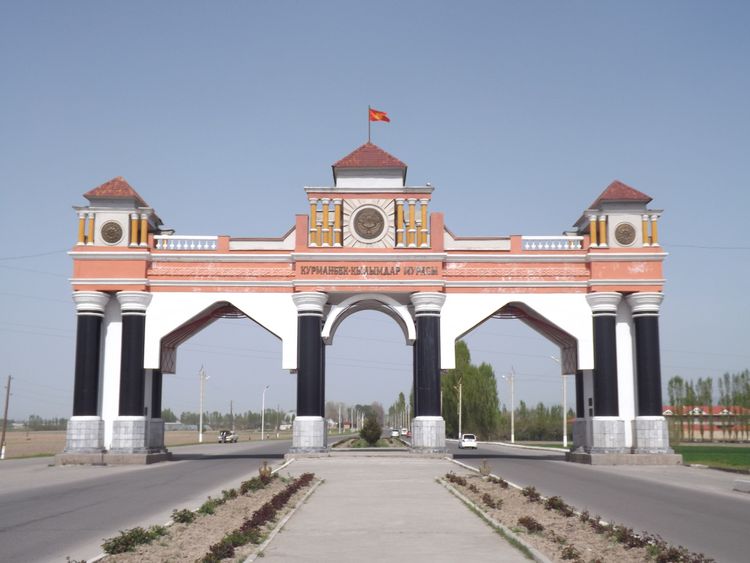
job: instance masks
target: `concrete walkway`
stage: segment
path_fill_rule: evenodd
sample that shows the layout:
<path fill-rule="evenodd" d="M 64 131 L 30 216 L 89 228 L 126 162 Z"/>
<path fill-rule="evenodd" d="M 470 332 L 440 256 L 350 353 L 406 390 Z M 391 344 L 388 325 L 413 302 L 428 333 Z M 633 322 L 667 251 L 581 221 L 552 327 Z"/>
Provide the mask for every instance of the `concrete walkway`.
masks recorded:
<path fill-rule="evenodd" d="M 295 475 L 310 471 L 325 480 L 265 549 L 263 561 L 389 562 L 396 561 L 422 562 L 489 561 L 515 562 L 529 561 L 461 502 L 435 481 L 435 477 L 460 468 L 446 460 L 411 457 L 341 457 L 331 458 L 299 458 L 285 470 Z"/>

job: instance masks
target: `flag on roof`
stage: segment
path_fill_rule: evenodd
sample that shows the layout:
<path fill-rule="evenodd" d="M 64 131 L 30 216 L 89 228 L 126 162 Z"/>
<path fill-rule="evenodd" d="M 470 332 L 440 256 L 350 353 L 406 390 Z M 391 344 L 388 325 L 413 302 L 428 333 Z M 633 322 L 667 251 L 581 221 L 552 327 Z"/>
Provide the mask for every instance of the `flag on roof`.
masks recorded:
<path fill-rule="evenodd" d="M 386 112 L 377 110 L 369 107 L 369 121 L 373 122 L 374 121 L 379 121 L 390 122 Z"/>

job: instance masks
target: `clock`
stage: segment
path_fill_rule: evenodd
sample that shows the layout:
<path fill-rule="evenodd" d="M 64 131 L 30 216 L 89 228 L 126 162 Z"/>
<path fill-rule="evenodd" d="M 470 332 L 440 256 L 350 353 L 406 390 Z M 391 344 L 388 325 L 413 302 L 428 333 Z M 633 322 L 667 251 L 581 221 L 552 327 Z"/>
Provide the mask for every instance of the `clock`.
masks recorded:
<path fill-rule="evenodd" d="M 107 221 L 101 227 L 100 231 L 102 239 L 108 244 L 116 244 L 123 238 L 123 229 L 119 222 L 115 221 Z"/>

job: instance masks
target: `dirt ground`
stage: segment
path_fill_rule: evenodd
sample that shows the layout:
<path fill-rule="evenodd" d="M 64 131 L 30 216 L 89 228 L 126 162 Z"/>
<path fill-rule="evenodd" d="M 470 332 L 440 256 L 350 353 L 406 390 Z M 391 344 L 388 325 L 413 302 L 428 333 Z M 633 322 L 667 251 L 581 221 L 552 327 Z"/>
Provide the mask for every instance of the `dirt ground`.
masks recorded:
<path fill-rule="evenodd" d="M 66 431 L 19 431 L 15 430 L 6 433 L 6 459 L 30 457 L 52 456 L 63 451 L 65 447 Z M 167 431 L 165 435 L 165 443 L 168 448 L 181 445 L 198 444 L 197 431 Z M 241 442 L 260 439 L 260 432 L 238 431 Z M 204 443 L 217 443 L 217 431 L 206 431 L 204 435 Z M 279 439 L 290 438 L 290 432 L 279 433 Z M 267 433 L 265 439 L 276 439 L 276 433 L 271 434 Z"/>

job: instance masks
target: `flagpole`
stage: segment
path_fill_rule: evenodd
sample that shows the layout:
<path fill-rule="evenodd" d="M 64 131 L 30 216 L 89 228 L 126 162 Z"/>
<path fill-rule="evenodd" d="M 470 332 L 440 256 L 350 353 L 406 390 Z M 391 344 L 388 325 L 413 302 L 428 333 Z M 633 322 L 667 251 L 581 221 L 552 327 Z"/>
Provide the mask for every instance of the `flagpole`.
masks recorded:
<path fill-rule="evenodd" d="M 370 143 L 371 137 L 371 129 L 370 112 L 371 108 L 368 104 L 368 143 Z"/>

